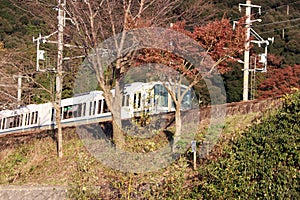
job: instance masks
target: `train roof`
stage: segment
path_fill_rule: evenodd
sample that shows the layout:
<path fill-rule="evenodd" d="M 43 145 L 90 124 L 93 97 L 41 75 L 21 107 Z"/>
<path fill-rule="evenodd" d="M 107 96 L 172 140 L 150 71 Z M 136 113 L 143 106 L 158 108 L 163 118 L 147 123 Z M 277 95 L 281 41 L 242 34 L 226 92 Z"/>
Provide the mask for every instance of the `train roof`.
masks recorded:
<path fill-rule="evenodd" d="M 87 101 L 92 99 L 97 98 L 101 99 L 104 98 L 102 94 L 103 94 L 103 91 L 90 91 L 92 92 L 83 93 L 74 95 L 74 96 L 70 98 L 62 99 L 61 103 L 63 107 L 63 105 L 71 104 L 75 104 L 87 102 Z"/>

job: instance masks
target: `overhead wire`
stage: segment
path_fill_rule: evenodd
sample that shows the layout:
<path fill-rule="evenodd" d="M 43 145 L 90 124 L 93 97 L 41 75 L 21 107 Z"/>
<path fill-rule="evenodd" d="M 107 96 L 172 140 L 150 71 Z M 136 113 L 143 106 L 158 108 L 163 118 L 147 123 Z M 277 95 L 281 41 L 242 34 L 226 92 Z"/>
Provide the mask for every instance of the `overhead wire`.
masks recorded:
<path fill-rule="evenodd" d="M 290 3 L 275 7 L 276 8 L 270 8 L 266 10 L 260 12 L 261 14 L 267 12 L 271 10 L 273 10 L 283 7 L 290 6 L 291 5 L 299 2 L 300 4 L 300 0 Z M 259 12 L 254 12 L 256 13 L 252 13 L 254 14 L 252 15 L 259 14 Z"/>
<path fill-rule="evenodd" d="M 279 30 L 277 29 L 273 30 L 260 32 L 258 33 L 262 34 L 266 33 L 275 32 Z M 300 24 L 296 24 L 296 25 L 289 26 L 284 28 L 284 29 L 288 29 L 293 27 L 300 26 Z"/>
<path fill-rule="evenodd" d="M 297 21 L 300 20 L 300 16 L 299 18 L 297 18 L 289 20 L 279 21 L 273 22 L 262 24 L 256 25 L 252 27 L 258 27 L 265 26 L 269 25 L 278 24 L 289 22 Z"/>
<path fill-rule="evenodd" d="M 250 15 L 253 16 L 260 13 L 260 14 L 268 12 L 268 11 L 277 9 L 283 7 L 289 6 L 296 3 L 300 3 L 300 0 L 290 3 L 278 6 L 274 8 L 270 8 L 266 10 L 259 12 L 255 12 Z M 237 18 L 232 20 L 230 21 L 233 22 L 238 20 L 241 18 Z"/>

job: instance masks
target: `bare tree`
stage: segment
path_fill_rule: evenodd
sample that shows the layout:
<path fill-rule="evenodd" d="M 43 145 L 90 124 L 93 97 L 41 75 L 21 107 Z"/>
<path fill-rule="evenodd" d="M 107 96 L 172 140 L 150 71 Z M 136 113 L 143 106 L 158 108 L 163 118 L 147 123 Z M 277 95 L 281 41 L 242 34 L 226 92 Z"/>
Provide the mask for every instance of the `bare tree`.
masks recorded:
<path fill-rule="evenodd" d="M 132 50 L 127 50 L 128 46 L 124 45 L 126 40 L 131 40 L 125 32 L 135 28 L 155 26 L 169 26 L 167 24 L 178 19 L 177 15 L 172 12 L 179 6 L 182 0 L 143 0 L 139 1 L 135 0 L 111 1 L 107 0 L 101 0 L 93 1 L 87 0 L 85 1 L 69 1 L 66 10 L 76 27 L 77 35 L 73 37 L 76 38 L 78 44 L 85 47 L 85 54 L 88 55 L 88 51 L 93 49 L 92 54 L 101 55 L 105 50 L 112 51 L 116 59 L 112 62 L 105 63 L 100 56 L 95 56 L 90 60 L 96 75 L 97 80 L 104 94 L 108 107 L 112 113 L 113 123 L 113 138 L 116 145 L 120 147 L 124 146 L 124 135 L 121 129 L 120 110 L 122 101 L 122 97 L 121 93 L 123 85 L 120 81 L 124 73 L 131 65 L 133 58 L 136 53 L 133 42 Z M 113 38 L 109 45 L 99 47 L 98 44 L 111 37 Z M 115 91 L 115 97 L 110 91 L 114 85 Z"/>

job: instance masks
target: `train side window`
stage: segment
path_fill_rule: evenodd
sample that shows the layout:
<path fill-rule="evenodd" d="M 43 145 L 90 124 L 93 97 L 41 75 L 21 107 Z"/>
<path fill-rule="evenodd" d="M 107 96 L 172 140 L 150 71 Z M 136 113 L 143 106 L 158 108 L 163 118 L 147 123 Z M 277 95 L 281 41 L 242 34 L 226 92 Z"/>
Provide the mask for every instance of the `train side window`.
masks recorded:
<path fill-rule="evenodd" d="M 6 118 L 3 118 L 2 127 L 2 129 L 5 129 L 6 128 L 5 123 L 6 125 Z"/>
<path fill-rule="evenodd" d="M 63 116 L 63 119 L 67 119 L 68 118 L 67 113 L 68 109 L 66 105 L 64 108 L 63 106 L 63 114 L 62 112 Z"/>
<path fill-rule="evenodd" d="M 6 128 L 12 128 L 13 126 L 14 121 L 14 117 L 9 117 L 7 118 L 6 119 Z"/>
<path fill-rule="evenodd" d="M 70 106 L 64 106 L 63 109 L 63 119 L 67 119 L 72 117 L 72 105 L 68 105 Z"/>
<path fill-rule="evenodd" d="M 74 117 L 73 113 L 74 109 L 74 106 L 70 105 L 71 106 L 68 106 L 67 114 L 67 118 L 73 118 Z"/>
<path fill-rule="evenodd" d="M 86 115 L 86 103 L 83 103 L 82 106 L 82 113 L 83 111 L 82 116 L 84 116 Z"/>
<path fill-rule="evenodd" d="M 77 110 L 78 117 L 81 117 L 82 113 L 82 104 L 78 104 L 78 112 Z"/>
<path fill-rule="evenodd" d="M 21 114 L 20 117 L 20 121 L 19 126 L 22 126 L 23 125 L 22 121 L 23 123 L 23 114 Z"/>
<path fill-rule="evenodd" d="M 129 95 L 124 95 L 122 99 L 122 106 L 129 106 Z"/>
<path fill-rule="evenodd" d="M 27 125 L 31 125 L 30 124 L 31 113 L 28 113 L 27 116 Z"/>
<path fill-rule="evenodd" d="M 133 107 L 136 108 L 136 98 L 137 100 L 136 94 L 134 94 L 133 103 Z"/>
<path fill-rule="evenodd" d="M 52 108 L 51 113 L 51 122 L 54 122 L 55 114 L 55 110 L 56 109 Z"/>
<path fill-rule="evenodd" d="M 131 97 L 128 95 L 130 94 L 126 95 L 126 106 L 129 106 L 129 98 Z"/>
<path fill-rule="evenodd" d="M 27 126 L 27 118 L 28 118 L 27 114 L 25 114 L 25 118 L 24 125 Z"/>
<path fill-rule="evenodd" d="M 102 100 L 99 100 L 98 103 L 98 109 L 97 114 L 103 113 L 102 112 L 101 110 L 102 106 Z"/>
<path fill-rule="evenodd" d="M 103 113 L 109 112 L 109 110 L 105 99 L 103 99 Z"/>
<path fill-rule="evenodd" d="M 126 106 L 125 105 L 126 96 L 124 94 L 122 97 L 122 106 Z"/>
<path fill-rule="evenodd" d="M 34 124 L 35 118 L 35 112 L 32 112 L 31 117 L 31 124 Z"/>
<path fill-rule="evenodd" d="M 5 119 L 6 118 L 2 118 L 1 120 L 0 118 L 0 130 L 4 129 Z"/>
<path fill-rule="evenodd" d="M 36 111 L 35 114 L 34 124 L 37 124 L 38 122 L 38 111 Z"/>
<path fill-rule="evenodd" d="M 63 116 L 63 108 L 61 106 L 60 111 L 60 116 L 61 120 L 64 119 Z"/>
<path fill-rule="evenodd" d="M 89 115 L 93 114 L 92 113 L 92 104 L 93 106 L 92 102 L 90 102 L 89 109 Z"/>
<path fill-rule="evenodd" d="M 1 118 L 3 119 L 0 119 L 0 130 L 4 129 L 4 124 L 5 118 Z"/>
<path fill-rule="evenodd" d="M 93 110 L 92 115 L 95 115 L 96 113 L 97 105 L 97 101 L 94 101 Z"/>
<path fill-rule="evenodd" d="M 19 127 L 20 119 L 20 115 L 16 115 L 18 116 L 15 116 L 15 127 Z"/>
<path fill-rule="evenodd" d="M 138 96 L 138 103 L 137 101 L 138 105 L 138 108 L 142 107 L 141 106 L 141 93 L 139 91 Z"/>
<path fill-rule="evenodd" d="M 140 108 L 141 106 L 141 93 L 139 92 L 140 93 L 135 93 L 134 96 L 134 106 L 133 104 L 134 108 Z"/>
<path fill-rule="evenodd" d="M 73 115 L 76 119 L 76 117 L 80 117 L 81 111 L 81 104 L 77 104 L 73 106 Z"/>
<path fill-rule="evenodd" d="M 11 127 L 16 127 L 16 116 L 12 116 L 14 117 L 10 117 L 10 122 L 11 120 L 10 124 L 11 123 L 10 127 L 13 128 Z"/>

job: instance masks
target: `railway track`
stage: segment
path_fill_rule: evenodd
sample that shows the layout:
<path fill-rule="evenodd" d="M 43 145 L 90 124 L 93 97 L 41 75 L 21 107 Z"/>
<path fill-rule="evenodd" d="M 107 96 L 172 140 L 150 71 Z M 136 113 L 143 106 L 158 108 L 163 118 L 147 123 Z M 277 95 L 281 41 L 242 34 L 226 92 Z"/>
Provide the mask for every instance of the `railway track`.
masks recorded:
<path fill-rule="evenodd" d="M 276 108 L 280 106 L 281 99 L 278 97 L 274 98 L 259 100 L 255 100 L 244 102 L 229 103 L 225 105 L 226 107 L 226 115 L 229 116 L 251 113 L 252 112 L 260 112 L 262 113 L 267 110 L 271 108 Z M 0 150 L 11 147 L 17 146 L 21 144 L 26 143 L 34 139 L 44 138 L 47 137 L 51 137 L 55 139 L 55 130 L 39 130 L 37 129 L 33 131 L 23 131 L 18 133 L 4 134 L 0 135 Z M 198 120 L 202 121 L 211 118 L 211 106 L 207 106 L 199 109 L 200 115 L 199 113 L 200 119 Z M 167 122 L 165 126 L 170 126 L 174 121 L 174 112 L 169 112 L 171 113 L 166 113 L 159 118 L 166 120 Z M 75 128 L 75 126 L 85 124 L 84 123 L 80 124 L 73 124 L 65 125 L 63 129 L 71 128 Z M 101 123 L 107 123 L 102 121 L 90 121 L 90 124 Z M 189 111 L 184 111 L 182 115 L 188 114 Z M 216 108 L 216 113 L 218 110 Z M 167 127 L 162 127 L 165 128 Z"/>

